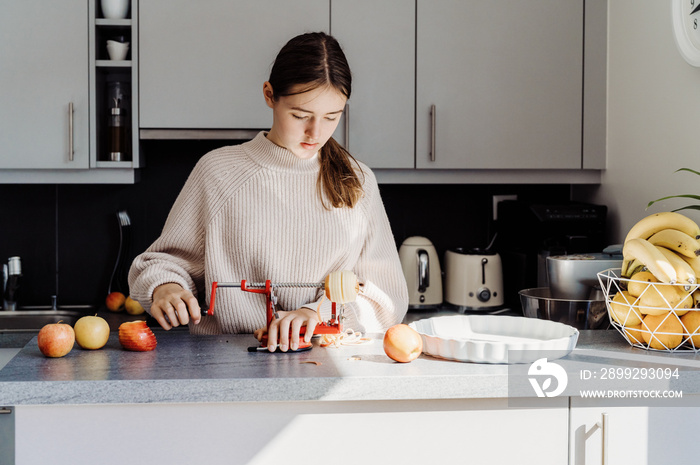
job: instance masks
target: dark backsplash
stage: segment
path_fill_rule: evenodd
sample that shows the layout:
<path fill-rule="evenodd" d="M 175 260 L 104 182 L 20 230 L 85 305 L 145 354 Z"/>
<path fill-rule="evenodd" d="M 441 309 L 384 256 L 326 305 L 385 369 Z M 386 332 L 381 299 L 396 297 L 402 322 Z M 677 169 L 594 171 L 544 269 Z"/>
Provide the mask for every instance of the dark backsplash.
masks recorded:
<path fill-rule="evenodd" d="M 131 218 L 133 238 L 132 256 L 144 250 L 159 235 L 171 206 L 195 163 L 205 153 L 228 142 L 216 141 L 144 141 L 141 148 L 147 163 L 141 171 L 141 181 L 133 185 L 0 185 L 0 195 L 3 200 L 0 210 L 0 261 L 5 262 L 9 256 L 21 256 L 23 276 L 18 298 L 20 305 L 45 305 L 50 303 L 52 295 L 57 295 L 59 304 L 103 304 L 116 258 L 119 239 L 118 210 L 126 210 Z M 431 238 L 441 258 L 446 249 L 453 247 L 486 247 L 490 241 L 495 228 L 492 219 L 492 195 L 515 194 L 521 199 L 535 202 L 558 203 L 569 201 L 569 185 L 430 185 L 382 184 L 380 189 L 398 247 L 409 236 L 419 235 Z"/>

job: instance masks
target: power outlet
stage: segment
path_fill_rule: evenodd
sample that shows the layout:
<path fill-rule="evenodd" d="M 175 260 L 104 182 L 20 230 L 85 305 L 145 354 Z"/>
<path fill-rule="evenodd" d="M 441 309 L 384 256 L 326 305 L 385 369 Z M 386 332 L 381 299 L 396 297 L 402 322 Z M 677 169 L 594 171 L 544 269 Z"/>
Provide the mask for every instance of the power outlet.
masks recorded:
<path fill-rule="evenodd" d="M 493 195 L 492 199 L 493 205 L 492 204 L 493 219 L 495 222 L 498 218 L 497 217 L 498 205 L 501 201 L 510 200 L 517 200 L 517 195 Z"/>

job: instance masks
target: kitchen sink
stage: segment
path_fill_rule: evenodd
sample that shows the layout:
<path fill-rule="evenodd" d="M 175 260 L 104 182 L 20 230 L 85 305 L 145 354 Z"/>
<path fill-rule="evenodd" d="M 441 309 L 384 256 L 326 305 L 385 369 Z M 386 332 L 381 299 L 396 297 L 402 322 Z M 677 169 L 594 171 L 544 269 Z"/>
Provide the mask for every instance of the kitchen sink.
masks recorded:
<path fill-rule="evenodd" d="M 8 311 L 0 310 L 0 331 L 12 331 L 35 330 L 41 329 L 44 325 L 61 321 L 72 326 L 82 316 L 96 313 L 96 307 L 89 305 L 77 305 L 73 306 L 60 306 L 56 309 L 53 309 L 49 306 L 27 306 L 14 311 Z"/>

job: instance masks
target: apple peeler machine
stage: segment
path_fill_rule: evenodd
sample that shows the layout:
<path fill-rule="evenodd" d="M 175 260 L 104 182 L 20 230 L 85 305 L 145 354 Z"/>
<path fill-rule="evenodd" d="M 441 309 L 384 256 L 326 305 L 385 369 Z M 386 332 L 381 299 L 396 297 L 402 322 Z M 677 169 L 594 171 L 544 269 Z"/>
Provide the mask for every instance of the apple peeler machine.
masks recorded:
<path fill-rule="evenodd" d="M 207 314 L 213 316 L 217 290 L 220 288 L 240 288 L 240 290 L 253 293 L 264 294 L 266 299 L 267 323 L 268 328 L 272 321 L 279 318 L 276 307 L 277 303 L 277 297 L 275 293 L 275 289 L 284 288 L 310 288 L 325 289 L 326 283 L 322 282 L 316 283 L 304 283 L 294 282 L 272 283 L 269 279 L 264 282 L 252 283 L 243 280 L 240 282 L 213 282 L 211 291 L 210 304 Z M 331 316 L 328 321 L 319 323 L 314 330 L 314 334 L 339 334 L 343 332 L 344 307 L 344 303 L 337 305 L 337 302 L 331 300 L 332 305 Z M 311 343 L 307 343 L 302 340 L 299 344 L 299 350 L 307 350 L 311 348 Z M 267 348 L 267 335 L 264 335 L 261 344 L 261 348 Z M 305 335 L 305 326 L 300 329 L 300 335 Z"/>

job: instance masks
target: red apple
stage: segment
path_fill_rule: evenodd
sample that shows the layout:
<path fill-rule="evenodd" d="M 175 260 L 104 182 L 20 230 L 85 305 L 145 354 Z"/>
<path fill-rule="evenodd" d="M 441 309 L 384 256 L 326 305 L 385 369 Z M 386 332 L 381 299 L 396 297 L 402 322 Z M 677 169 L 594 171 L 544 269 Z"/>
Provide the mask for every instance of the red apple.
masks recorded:
<path fill-rule="evenodd" d="M 74 326 L 76 341 L 81 348 L 86 349 L 100 349 L 106 344 L 109 338 L 110 328 L 106 320 L 97 316 L 85 316 L 78 319 Z"/>
<path fill-rule="evenodd" d="M 115 291 L 108 294 L 105 302 L 107 307 L 110 311 L 117 312 L 121 312 L 124 308 L 126 297 L 123 293 Z"/>
<path fill-rule="evenodd" d="M 131 315 L 138 315 L 142 314 L 146 311 L 141 304 L 137 301 L 133 299 L 130 296 L 126 298 L 124 306 L 127 313 Z"/>
<path fill-rule="evenodd" d="M 152 331 L 143 320 L 122 323 L 119 327 L 119 341 L 125 349 L 133 351 L 149 351 L 154 349 L 157 344 L 156 337 Z"/>
<path fill-rule="evenodd" d="M 70 325 L 59 322 L 45 325 L 38 333 L 38 346 L 43 355 L 54 358 L 66 356 L 72 350 L 75 340 L 75 334 L 74 329 Z"/>
<path fill-rule="evenodd" d="M 398 324 L 388 329 L 385 334 L 383 340 L 383 345 L 385 353 L 393 360 L 404 363 L 410 362 L 420 356 L 422 352 L 423 344 L 422 339 L 419 333 L 409 326 L 404 324 Z"/>

